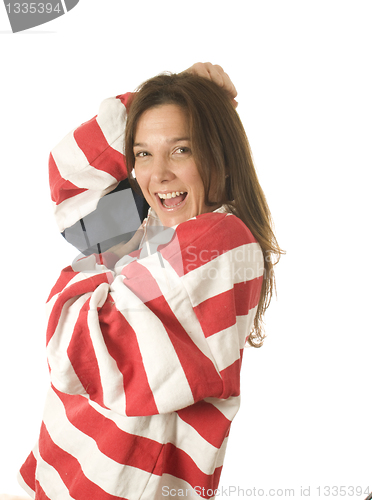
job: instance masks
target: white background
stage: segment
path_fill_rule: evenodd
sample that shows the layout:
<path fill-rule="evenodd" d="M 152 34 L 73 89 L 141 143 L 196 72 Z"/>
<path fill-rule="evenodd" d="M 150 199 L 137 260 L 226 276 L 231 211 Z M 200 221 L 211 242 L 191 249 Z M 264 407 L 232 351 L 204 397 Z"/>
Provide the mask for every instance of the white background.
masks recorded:
<path fill-rule="evenodd" d="M 230 498 L 241 498 L 232 489 L 266 488 L 293 488 L 301 499 L 301 488 L 310 487 L 311 498 L 323 498 L 323 486 L 372 486 L 371 377 L 371 270 L 370 199 L 372 83 L 371 70 L 371 1 L 190 0 L 186 1 L 82 0 L 69 14 L 27 32 L 12 34 L 3 4 L 0 8 L 1 239 L 1 293 L 0 378 L 1 382 L 0 445 L 0 492 L 20 493 L 15 474 L 37 439 L 48 378 L 44 347 L 45 331 L 44 303 L 61 269 L 70 263 L 77 253 L 59 236 L 49 201 L 47 165 L 49 151 L 71 129 L 94 116 L 102 99 L 132 90 L 145 79 L 165 70 L 178 72 L 201 60 L 220 64 L 232 78 L 238 91 L 238 109 L 250 141 L 259 177 L 273 215 L 279 244 L 287 251 L 277 268 L 278 299 L 272 301 L 266 323 L 267 338 L 262 349 L 247 349 L 242 372 L 242 406 L 232 428 L 220 486 L 230 489 Z M 349 488 L 345 498 L 365 498 L 354 494 Z"/>

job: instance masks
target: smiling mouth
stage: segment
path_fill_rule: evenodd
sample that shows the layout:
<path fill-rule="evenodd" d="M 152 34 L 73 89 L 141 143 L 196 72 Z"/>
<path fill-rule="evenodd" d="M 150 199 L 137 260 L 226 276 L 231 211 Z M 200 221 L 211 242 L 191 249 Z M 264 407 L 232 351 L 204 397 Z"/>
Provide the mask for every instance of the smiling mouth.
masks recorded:
<path fill-rule="evenodd" d="M 181 204 L 185 199 L 188 193 L 186 192 L 172 192 L 174 193 L 161 194 L 163 193 L 158 193 L 159 198 L 162 205 L 164 207 L 168 209 L 173 209 Z"/>

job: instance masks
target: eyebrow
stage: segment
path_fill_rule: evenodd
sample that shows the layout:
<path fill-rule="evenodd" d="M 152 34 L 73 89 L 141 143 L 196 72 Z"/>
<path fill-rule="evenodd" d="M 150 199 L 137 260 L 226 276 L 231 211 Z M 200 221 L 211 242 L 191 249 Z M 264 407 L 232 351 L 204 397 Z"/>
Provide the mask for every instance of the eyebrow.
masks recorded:
<path fill-rule="evenodd" d="M 172 144 L 183 141 L 189 141 L 190 143 L 190 138 L 188 137 L 183 137 L 177 138 L 177 137 L 175 138 L 167 139 L 166 143 Z M 148 147 L 148 144 L 146 143 L 141 143 L 137 142 L 133 144 L 133 147 Z"/>

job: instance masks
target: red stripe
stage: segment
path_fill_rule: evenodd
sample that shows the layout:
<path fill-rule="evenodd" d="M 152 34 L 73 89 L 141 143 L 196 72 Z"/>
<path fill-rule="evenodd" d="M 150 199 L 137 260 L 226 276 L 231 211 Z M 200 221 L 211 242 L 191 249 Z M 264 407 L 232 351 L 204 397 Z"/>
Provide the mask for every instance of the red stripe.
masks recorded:
<path fill-rule="evenodd" d="M 141 265 L 137 260 L 128 264 L 123 270 L 121 275 L 125 276 L 124 282 L 125 286 L 131 290 L 144 304 L 153 298 L 161 296 L 162 293 L 156 281 L 148 269 Z M 159 267 L 161 265 L 159 260 Z"/>
<path fill-rule="evenodd" d="M 135 250 L 129 254 L 133 259 L 139 259 L 140 257 L 140 256 L 142 249 L 140 248 L 136 250 Z M 123 268 L 126 270 L 127 268 L 128 267 Z"/>
<path fill-rule="evenodd" d="M 201 498 L 209 498 L 213 496 L 212 490 L 216 489 L 221 471 L 220 468 L 216 469 L 213 474 L 209 475 L 203 473 L 197 466 L 187 453 L 168 442 L 163 449 L 163 466 L 162 470 L 163 474 L 169 474 L 185 481 L 193 488 L 198 487 Z"/>
<path fill-rule="evenodd" d="M 232 326 L 236 323 L 236 316 L 246 316 L 251 308 L 256 307 L 259 301 L 263 277 L 261 276 L 250 281 L 243 282 L 234 284 L 234 288 L 222 293 L 207 299 L 194 308 L 196 314 L 203 329 L 205 336 L 208 337 Z"/>
<path fill-rule="evenodd" d="M 109 145 L 100 127 L 97 122 L 97 116 L 80 125 L 73 134 L 78 147 L 80 148 L 87 159 L 87 164 L 89 164 L 98 170 L 107 172 L 119 181 L 124 180 L 127 176 L 125 156 Z M 73 197 L 87 190 L 88 189 L 78 187 L 62 177 L 52 154 L 50 154 L 49 161 L 49 179 L 52 199 L 57 205 L 64 201 Z M 122 103 L 124 108 L 130 98 L 131 94 L 129 93 L 117 97 Z M 126 110 L 122 110 L 124 115 Z"/>
<path fill-rule="evenodd" d="M 231 421 L 224 416 L 213 404 L 203 401 L 199 401 L 193 405 L 177 411 L 179 417 L 197 431 L 201 436 L 205 440 L 217 448 L 220 448 L 227 434 L 231 424 Z"/>
<path fill-rule="evenodd" d="M 69 491 L 70 496 L 77 499 L 102 500 L 123 500 L 123 497 L 119 497 L 111 495 L 91 481 L 85 476 L 77 459 L 57 446 L 52 440 L 43 422 L 41 429 L 39 444 L 40 454 L 44 461 L 56 469 L 66 487 Z"/>
<path fill-rule="evenodd" d="M 213 476 L 213 487 L 212 485 L 213 490 L 215 490 L 217 489 L 219 484 L 220 478 L 222 471 L 222 466 L 216 468 Z"/>
<path fill-rule="evenodd" d="M 127 278 L 124 284 L 135 293 L 160 320 L 167 332 L 179 359 L 193 394 L 195 402 L 209 396 L 214 396 L 218 397 L 222 389 L 221 380 L 211 360 L 207 357 L 198 349 L 174 314 L 161 292 L 155 280 L 147 269 L 135 262 L 125 267 L 125 274 Z M 205 384 L 200 384 L 200 380 L 204 380 Z"/>
<path fill-rule="evenodd" d="M 36 481 L 36 493 L 35 498 L 38 500 L 51 500 L 45 493 L 40 484 L 39 481 Z"/>
<path fill-rule="evenodd" d="M 105 408 L 103 400 L 103 390 L 100 377 L 100 372 L 87 321 L 88 314 L 90 307 L 90 298 L 84 304 L 80 311 L 79 316 L 76 322 L 71 340 L 67 350 L 67 354 L 76 374 L 87 393 L 93 400 Z"/>
<path fill-rule="evenodd" d="M 130 103 L 135 94 L 128 92 L 128 93 L 117 95 L 116 98 L 120 100 L 128 111 Z"/>
<path fill-rule="evenodd" d="M 162 250 L 162 254 L 171 264 L 179 275 L 185 274 L 204 265 L 219 256 L 242 245 L 254 242 L 256 241 L 250 231 L 241 220 L 232 215 L 216 213 L 206 213 L 196 217 L 179 225 L 176 230 L 177 237 L 166 247 Z M 181 249 L 183 269 L 180 269 L 180 265 L 179 246 Z"/>
<path fill-rule="evenodd" d="M 67 418 L 75 427 L 93 438 L 102 452 L 117 462 L 150 472 L 155 475 L 170 474 L 187 482 L 193 487 L 197 486 L 206 490 L 217 489 L 222 467 L 216 468 L 213 474 L 209 475 L 204 474 L 186 452 L 169 443 L 164 446 L 160 443 L 147 438 L 132 435 L 120 430 L 115 423 L 96 412 L 89 404 L 88 400 L 82 396 L 75 396 L 67 395 L 55 390 L 62 402 L 66 411 Z M 84 498 L 104 500 L 114 500 L 120 498 L 108 494 L 99 487 L 86 478 L 77 459 L 57 446 L 52 440 L 44 424 L 42 424 L 39 443 L 41 458 L 55 468 L 72 496 L 76 498 Z M 48 500 L 41 488 L 37 483 L 37 498 L 41 500 Z M 35 477 L 35 462 L 32 469 L 32 479 Z M 204 498 L 209 498 L 213 495 L 200 495 Z M 32 490 L 30 481 L 26 481 Z"/>
<path fill-rule="evenodd" d="M 83 433 L 93 438 L 101 452 L 111 459 L 120 464 L 131 466 L 144 471 L 151 473 L 157 461 L 162 450 L 163 444 L 148 438 L 134 435 L 121 430 L 113 421 L 105 417 L 98 412 L 90 405 L 88 400 L 82 396 L 71 396 L 55 391 L 62 402 L 64 406 L 68 420 L 78 429 Z"/>
<path fill-rule="evenodd" d="M 47 330 L 47 344 L 48 344 L 57 327 L 64 304 L 70 299 L 84 294 L 89 292 L 93 292 L 101 283 L 108 283 L 109 281 L 106 273 L 102 273 L 98 275 L 94 275 L 91 277 L 75 283 L 69 286 L 63 290 L 57 299 L 50 314 Z M 61 278 L 63 275 L 62 271 Z"/>
<path fill-rule="evenodd" d="M 125 179 L 127 175 L 125 160 L 124 155 L 111 147 L 108 143 L 95 117 L 83 124 L 74 131 L 74 137 L 78 146 L 87 158 L 89 164 L 98 170 L 107 172 L 119 181 Z"/>
<path fill-rule="evenodd" d="M 240 373 L 243 350 L 242 348 L 240 358 L 228 367 L 220 372 L 223 382 L 223 392 L 219 397 L 222 399 L 226 399 L 232 396 L 240 396 Z"/>
<path fill-rule="evenodd" d="M 261 276 L 246 282 L 238 283 L 234 285 L 236 314 L 238 316 L 244 316 L 248 314 L 250 310 L 257 306 L 259 301 L 263 279 L 263 276 Z"/>
<path fill-rule="evenodd" d="M 57 281 L 53 287 L 47 300 L 48 303 L 52 297 L 57 294 L 61 292 L 74 277 L 80 273 L 73 271 L 73 270 L 71 266 L 69 266 L 62 270 L 62 271 Z"/>
<path fill-rule="evenodd" d="M 131 435 L 122 431 L 110 420 L 95 412 L 83 396 L 71 396 L 57 392 L 64 405 L 67 417 L 75 427 L 93 438 L 102 452 L 117 462 L 150 472 L 155 475 L 170 474 L 189 483 L 193 488 L 197 487 L 204 491 L 217 489 L 222 467 L 216 468 L 213 474 L 208 475 L 203 473 L 187 453 L 170 443 L 163 445 L 150 439 Z M 112 500 L 120 498 L 110 495 L 86 478 L 77 459 L 54 444 L 43 423 L 40 436 L 40 455 L 48 463 L 56 469 L 73 498 L 89 498 L 93 500 Z M 211 498 L 212 494 L 202 494 L 201 498 Z"/>
<path fill-rule="evenodd" d="M 195 401 L 199 401 L 207 397 L 218 397 L 222 389 L 221 380 L 211 360 L 201 352 L 189 336 L 170 308 L 164 297 L 161 296 L 148 302 L 146 305 L 161 321 L 166 330 L 181 364 L 193 395 Z"/>
<path fill-rule="evenodd" d="M 31 490 L 35 491 L 35 476 L 37 463 L 34 454 L 31 452 L 22 466 L 20 470 L 20 473 L 24 481 Z"/>
<path fill-rule="evenodd" d="M 51 192 L 51 198 L 57 205 L 64 201 L 77 195 L 88 190 L 84 188 L 79 188 L 73 184 L 69 181 L 64 179 L 61 175 L 56 164 L 52 154 L 50 154 L 49 159 L 49 180 Z"/>
<path fill-rule="evenodd" d="M 120 371 L 123 375 L 124 387 L 126 399 L 126 415 L 131 416 L 140 416 L 157 414 L 158 410 L 150 387 L 148 381 L 137 339 L 136 333 L 123 316 L 109 300 L 104 305 L 99 312 L 100 325 L 103 337 L 109 353 L 115 360 Z"/>
<path fill-rule="evenodd" d="M 204 301 L 194 308 L 195 313 L 203 329 L 204 335 L 208 337 L 214 334 L 232 326 L 236 323 L 235 304 L 235 289 L 231 289 L 227 291 L 210 298 Z"/>

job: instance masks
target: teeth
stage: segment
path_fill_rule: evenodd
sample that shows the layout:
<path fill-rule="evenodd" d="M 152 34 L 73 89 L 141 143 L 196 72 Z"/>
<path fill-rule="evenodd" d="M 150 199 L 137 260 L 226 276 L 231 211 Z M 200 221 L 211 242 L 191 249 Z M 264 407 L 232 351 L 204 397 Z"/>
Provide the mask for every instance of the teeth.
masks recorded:
<path fill-rule="evenodd" d="M 174 192 L 170 193 L 170 192 L 165 194 L 159 193 L 158 194 L 159 198 L 164 199 L 168 199 L 176 197 L 182 194 L 184 194 L 184 192 Z"/>

